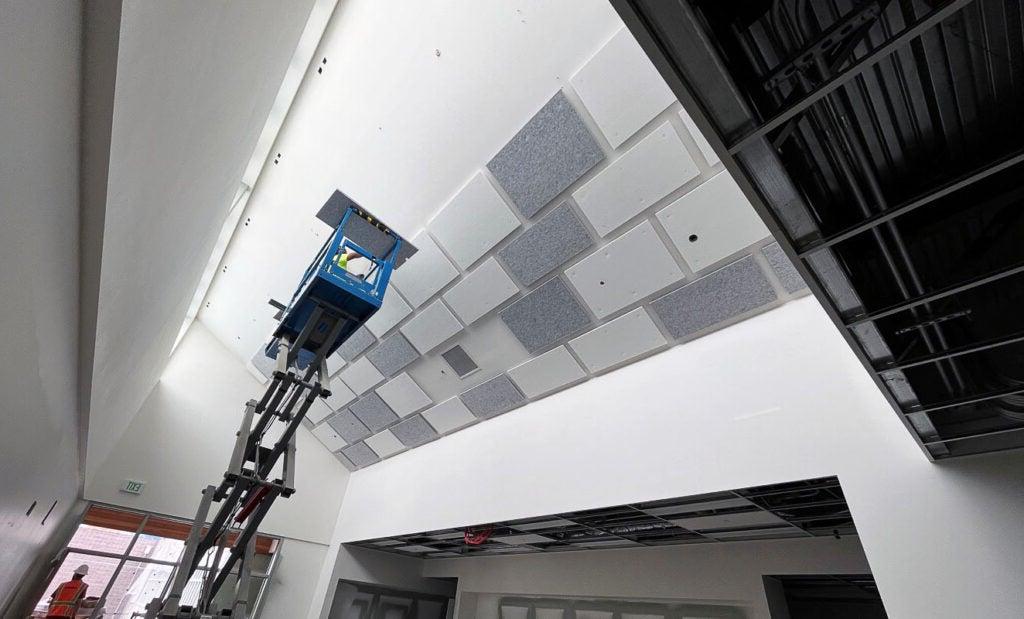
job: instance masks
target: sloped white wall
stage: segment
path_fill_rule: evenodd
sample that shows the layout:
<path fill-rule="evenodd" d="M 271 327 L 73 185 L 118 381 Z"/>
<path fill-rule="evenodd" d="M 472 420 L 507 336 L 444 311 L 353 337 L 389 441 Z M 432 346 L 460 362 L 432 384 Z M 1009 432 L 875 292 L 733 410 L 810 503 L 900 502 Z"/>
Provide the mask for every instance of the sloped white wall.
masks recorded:
<path fill-rule="evenodd" d="M 348 540 L 361 539 L 837 474 L 846 493 L 865 551 L 891 617 L 899 619 L 1021 616 L 1024 612 L 1024 536 L 1020 535 L 1020 514 L 1024 512 L 1023 453 L 1006 453 L 936 464 L 927 461 L 814 299 L 809 297 L 663 353 L 354 474 L 350 480 L 339 525 Z M 394 497 L 401 497 L 403 509 L 394 509 Z"/>
<path fill-rule="evenodd" d="M 77 379 L 78 323 L 78 145 L 80 4 L 76 2 L 32 2 L 0 0 L 0 171 L 0 558 L 0 614 L 23 576 L 59 526 L 78 495 L 79 476 Z M 43 525 L 44 517 L 56 500 L 56 506 Z"/>

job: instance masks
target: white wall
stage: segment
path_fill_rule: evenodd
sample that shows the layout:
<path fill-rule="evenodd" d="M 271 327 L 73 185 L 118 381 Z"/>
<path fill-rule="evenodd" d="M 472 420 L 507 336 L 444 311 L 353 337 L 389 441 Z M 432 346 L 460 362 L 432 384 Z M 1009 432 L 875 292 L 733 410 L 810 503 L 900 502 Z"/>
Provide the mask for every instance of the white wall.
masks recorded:
<path fill-rule="evenodd" d="M 19 582 L 73 504 L 78 493 L 77 317 L 78 305 L 78 134 L 80 3 L 74 2 L 27 2 L 20 0 L 0 0 L 0 160 L 0 558 L 0 613 Z M 57 504 L 44 525 L 42 521 L 55 500 Z"/>
<path fill-rule="evenodd" d="M 427 530 L 837 474 L 843 486 L 869 560 L 891 617 L 899 619 L 1021 616 L 1024 612 L 1024 536 L 1020 535 L 1020 514 L 1024 512 L 1024 453 L 1008 453 L 935 464 L 928 462 L 813 298 L 806 298 L 641 362 L 353 474 L 339 521 L 347 541 Z"/>
<path fill-rule="evenodd" d="M 502 595 L 511 595 L 656 600 L 740 608 L 749 619 L 771 619 L 761 577 L 766 574 L 816 573 L 821 574 L 853 574 L 870 572 L 867 562 L 856 536 L 838 540 L 831 538 L 741 542 L 673 546 L 645 549 L 625 549 L 425 561 L 424 575 L 458 577 L 460 616 L 482 619 L 497 619 L 496 602 Z"/>
<path fill-rule="evenodd" d="M 95 477 L 86 487 L 86 498 L 142 510 L 190 518 L 194 517 L 201 490 L 210 484 L 218 485 L 227 466 L 246 400 L 262 396 L 264 389 L 229 351 L 213 337 L 201 322 L 196 320 L 177 349 L 163 376 L 106 460 L 99 465 Z M 303 426 L 297 434 L 296 493 L 289 498 L 278 500 L 264 522 L 262 532 L 327 545 L 331 540 L 348 474 L 347 470 Z M 121 493 L 118 488 L 126 477 L 147 482 L 144 492 L 138 496 Z"/>
<path fill-rule="evenodd" d="M 261 608 L 261 616 L 267 619 L 290 617 L 298 618 L 305 616 L 314 592 L 321 567 L 327 555 L 328 545 L 306 542 L 287 538 L 282 544 L 274 571 L 267 588 Z"/>

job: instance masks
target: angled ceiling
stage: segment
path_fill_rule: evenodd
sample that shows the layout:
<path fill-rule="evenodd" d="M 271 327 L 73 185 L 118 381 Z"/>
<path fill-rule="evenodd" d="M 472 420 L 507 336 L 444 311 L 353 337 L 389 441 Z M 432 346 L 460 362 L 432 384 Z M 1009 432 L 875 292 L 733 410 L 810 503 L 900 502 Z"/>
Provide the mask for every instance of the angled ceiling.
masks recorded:
<path fill-rule="evenodd" d="M 414 17 L 400 16 L 399 27 L 417 31 L 414 39 L 374 41 L 380 11 L 367 13 L 358 1 L 336 12 L 274 149 L 274 162 L 260 178 L 198 317 L 256 373 L 269 373 L 267 359 L 258 353 L 275 323 L 268 299 L 286 300 L 303 269 L 330 230 L 313 216 L 334 189 L 341 188 L 412 240 L 420 252 L 396 273 L 382 310 L 329 361 L 333 396 L 309 412 L 314 434 L 350 468 L 360 468 L 777 305 L 803 290 L 802 282 L 635 41 L 603 2 L 520 10 L 479 7 L 449 24 L 429 5 Z M 540 55 L 532 50 L 539 40 L 554 40 L 571 26 L 577 35 Z M 487 89 L 470 89 L 467 80 L 486 78 Z M 492 99 L 488 89 L 499 89 L 508 98 Z"/>
<path fill-rule="evenodd" d="M 121 16 L 113 105 L 94 339 L 91 363 L 91 380 L 82 396 L 90 412 L 86 465 L 87 479 L 105 458 L 163 371 L 187 306 L 263 126 L 312 5 L 312 0 L 283 3 L 266 0 L 257 2 L 181 3 L 124 3 Z"/>

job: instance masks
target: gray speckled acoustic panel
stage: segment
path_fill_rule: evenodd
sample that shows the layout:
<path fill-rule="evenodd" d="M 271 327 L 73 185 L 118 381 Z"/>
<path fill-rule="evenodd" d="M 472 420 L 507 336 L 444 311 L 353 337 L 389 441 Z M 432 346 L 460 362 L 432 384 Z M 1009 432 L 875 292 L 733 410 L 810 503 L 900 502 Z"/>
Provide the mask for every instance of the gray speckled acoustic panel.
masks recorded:
<path fill-rule="evenodd" d="M 338 349 L 338 353 L 346 361 L 350 363 L 377 340 L 364 325 L 358 329 L 349 336 Z"/>
<path fill-rule="evenodd" d="M 383 257 L 393 246 L 395 239 L 361 217 L 352 217 L 346 224 L 345 235 L 360 246 L 377 256 Z M 350 206 L 354 206 L 373 217 L 367 210 L 339 190 L 335 190 L 331 196 L 319 210 L 316 217 L 332 228 L 337 228 L 343 217 L 346 209 Z M 402 238 L 402 244 L 395 262 L 396 268 L 400 266 L 410 257 L 416 253 L 417 248 L 406 239 Z"/>
<path fill-rule="evenodd" d="M 354 443 L 368 437 L 371 433 L 361 421 L 349 410 L 345 409 L 328 419 L 328 424 L 348 443 Z"/>
<path fill-rule="evenodd" d="M 674 338 L 681 338 L 776 300 L 776 296 L 764 273 L 757 264 L 752 256 L 747 256 L 676 290 L 652 302 L 651 306 Z"/>
<path fill-rule="evenodd" d="M 762 252 L 785 290 L 791 294 L 805 288 L 806 284 L 798 272 L 777 242 L 769 245 L 763 248 Z"/>
<path fill-rule="evenodd" d="M 591 317 L 561 279 L 556 277 L 514 303 L 499 313 L 502 320 L 515 336 L 531 354 L 568 338 L 587 329 L 592 323 Z"/>
<path fill-rule="evenodd" d="M 380 344 L 366 355 L 367 359 L 386 377 L 392 376 L 417 359 L 420 355 L 401 333 L 395 333 L 380 342 Z"/>
<path fill-rule="evenodd" d="M 588 248 L 593 244 L 593 240 L 569 203 L 563 203 L 547 214 L 534 225 L 518 236 L 498 252 L 498 256 L 513 276 L 522 284 L 528 286 L 533 284 L 545 275 Z"/>
<path fill-rule="evenodd" d="M 506 412 L 526 401 L 525 397 L 508 377 L 503 374 L 474 387 L 459 396 L 467 407 L 477 418 L 489 418 Z"/>
<path fill-rule="evenodd" d="M 361 467 L 376 463 L 380 460 L 376 453 L 368 446 L 365 443 L 361 442 L 349 446 L 341 450 L 342 454 L 357 467 Z"/>
<path fill-rule="evenodd" d="M 398 420 L 398 417 L 375 392 L 371 393 L 351 404 L 348 409 L 368 428 L 374 432 L 378 432 Z"/>
<path fill-rule="evenodd" d="M 406 447 L 413 447 L 421 445 L 439 436 L 437 432 L 429 425 L 421 415 L 415 415 L 401 422 L 390 428 L 390 430 Z"/>
<path fill-rule="evenodd" d="M 604 159 L 604 154 L 565 95 L 560 90 L 512 139 L 488 164 L 488 168 L 512 199 L 518 210 L 526 217 L 531 217 L 595 165 Z"/>

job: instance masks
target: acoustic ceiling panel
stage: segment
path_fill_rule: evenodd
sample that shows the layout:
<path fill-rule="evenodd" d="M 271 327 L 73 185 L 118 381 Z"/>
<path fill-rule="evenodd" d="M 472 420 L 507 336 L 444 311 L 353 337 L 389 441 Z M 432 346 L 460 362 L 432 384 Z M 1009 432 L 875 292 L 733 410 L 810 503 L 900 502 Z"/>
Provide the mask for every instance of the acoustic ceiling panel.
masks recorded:
<path fill-rule="evenodd" d="M 348 471 L 353 472 L 358 469 L 352 462 L 339 451 L 333 453 L 334 456 Z"/>
<path fill-rule="evenodd" d="M 364 357 L 351 364 L 339 373 L 338 377 L 357 395 L 364 393 L 384 380 L 384 377 L 377 368 L 372 365 L 366 357 Z"/>
<path fill-rule="evenodd" d="M 318 397 L 311 405 L 307 411 L 305 418 L 315 425 L 320 423 L 328 417 L 331 416 L 334 412 L 324 400 Z"/>
<path fill-rule="evenodd" d="M 424 232 L 413 239 L 419 250 L 402 268 L 395 271 L 391 282 L 414 309 L 418 307 L 458 276 L 458 272 L 434 241 Z"/>
<path fill-rule="evenodd" d="M 530 218 L 605 157 L 603 153 L 577 113 L 563 93 L 559 91 L 512 139 L 487 165 L 489 169 L 523 215 Z"/>
<path fill-rule="evenodd" d="M 564 346 L 560 346 L 509 370 L 508 374 L 520 389 L 527 397 L 534 398 L 544 395 L 585 378 L 586 374 L 580 365 Z"/>
<path fill-rule="evenodd" d="M 699 175 L 699 170 L 670 123 L 665 122 L 572 194 L 574 199 L 590 222 L 602 237 L 607 235 L 675 190 Z"/>
<path fill-rule="evenodd" d="M 520 225 L 519 220 L 488 180 L 482 173 L 477 173 L 441 211 L 428 224 L 429 230 L 452 258 L 465 271 Z"/>
<path fill-rule="evenodd" d="M 376 432 L 385 428 L 398 420 L 398 417 L 376 393 L 371 393 L 349 405 L 349 410 L 371 431 Z"/>
<path fill-rule="evenodd" d="M 251 359 L 251 362 L 253 366 L 264 378 L 269 379 L 275 370 L 277 361 L 266 356 L 263 345 L 258 349 Z"/>
<path fill-rule="evenodd" d="M 407 373 L 402 373 L 392 380 L 377 388 L 376 392 L 395 413 L 401 417 L 405 417 L 430 405 L 432 400 Z"/>
<path fill-rule="evenodd" d="M 708 501 L 662 506 L 643 507 L 642 510 L 646 513 L 655 516 L 663 517 L 676 516 L 703 511 L 707 511 L 748 507 L 754 506 L 750 501 L 742 498 L 725 498 Z"/>
<path fill-rule="evenodd" d="M 700 185 L 657 213 L 657 217 L 691 269 L 699 271 L 769 236 L 769 232 L 764 224 L 729 173 L 723 171 Z"/>
<path fill-rule="evenodd" d="M 442 301 L 438 298 L 429 305 L 415 314 L 406 324 L 401 327 L 400 331 L 421 354 L 426 354 L 439 345 L 457 334 L 462 330 L 463 326 Z"/>
<path fill-rule="evenodd" d="M 336 451 L 342 449 L 347 443 L 333 428 L 326 424 L 313 428 L 312 432 L 317 439 L 330 451 Z"/>
<path fill-rule="evenodd" d="M 345 235 L 359 245 L 377 256 L 385 256 L 394 245 L 394 237 L 388 234 L 362 217 L 355 216 L 346 221 Z M 373 219 L 380 220 L 341 191 L 335 190 L 328 200 L 317 212 L 316 217 L 325 223 L 333 230 L 339 226 L 349 206 L 354 206 L 365 213 Z M 396 267 L 400 267 L 411 256 L 417 252 L 416 247 L 406 239 L 402 239 L 403 243 L 396 259 Z"/>
<path fill-rule="evenodd" d="M 799 529 L 788 527 L 775 527 L 760 529 L 751 529 L 732 531 L 718 531 L 707 534 L 713 538 L 720 541 L 739 540 L 770 539 L 780 539 L 798 537 L 809 537 L 808 533 Z"/>
<path fill-rule="evenodd" d="M 665 345 L 666 340 L 642 306 L 570 341 L 569 345 L 591 372 L 598 372 L 622 363 Z"/>
<path fill-rule="evenodd" d="M 776 296 L 766 277 L 752 257 L 747 256 L 676 290 L 652 302 L 651 307 L 674 338 L 682 338 L 774 301 Z"/>
<path fill-rule="evenodd" d="M 402 297 L 396 291 L 392 290 L 385 293 L 384 302 L 374 315 L 367 321 L 365 327 L 378 338 L 382 338 L 389 331 L 410 314 L 412 310 Z"/>
<path fill-rule="evenodd" d="M 384 430 L 365 439 L 365 444 L 371 448 L 379 457 L 384 458 L 403 450 L 405 447 L 402 442 L 397 439 L 393 433 L 388 430 Z"/>
<path fill-rule="evenodd" d="M 460 428 L 475 421 L 476 417 L 472 414 L 457 395 L 423 412 L 423 417 L 441 434 L 445 434 Z"/>
<path fill-rule="evenodd" d="M 359 328 L 354 332 L 342 343 L 337 352 L 346 361 L 351 362 L 373 344 L 376 340 L 372 333 L 364 326 Z"/>
<path fill-rule="evenodd" d="M 339 412 L 328 420 L 328 424 L 346 441 L 351 444 L 360 441 L 372 433 L 350 410 L 346 409 Z"/>
<path fill-rule="evenodd" d="M 509 535 L 495 536 L 490 539 L 496 542 L 514 545 L 542 543 L 555 541 L 555 539 L 535 534 L 516 534 L 514 535 Z"/>
<path fill-rule="evenodd" d="M 401 422 L 390 428 L 393 434 L 407 447 L 413 447 L 421 445 L 438 437 L 438 433 L 418 414 Z"/>
<path fill-rule="evenodd" d="M 463 402 L 466 406 L 477 418 L 489 418 L 506 412 L 523 403 L 526 399 L 507 375 L 500 375 L 479 385 L 460 395 Z"/>
<path fill-rule="evenodd" d="M 617 148 L 625 141 L 675 101 L 675 97 L 653 65 L 629 31 L 623 27 L 569 80 L 592 117 L 613 148 Z"/>
<path fill-rule="evenodd" d="M 792 263 L 781 248 L 777 242 L 766 246 L 762 250 L 763 254 L 785 290 L 791 294 L 800 290 L 806 288 L 806 284 Z"/>
<path fill-rule="evenodd" d="M 687 131 L 694 140 L 698 148 L 709 166 L 713 166 L 719 163 L 720 159 L 706 138 L 700 131 L 685 109 L 681 108 L 678 114 L 684 124 Z"/>
<path fill-rule="evenodd" d="M 498 256 L 520 283 L 526 286 L 532 285 L 541 278 L 591 246 L 593 241 L 582 222 L 569 203 L 565 202 L 551 211 L 535 224 L 514 239 L 498 252 Z"/>
<path fill-rule="evenodd" d="M 494 257 L 490 257 L 445 293 L 442 297 L 452 310 L 466 325 L 470 325 L 487 314 L 518 293 L 519 289 Z"/>
<path fill-rule="evenodd" d="M 365 443 L 361 442 L 349 446 L 341 450 L 341 453 L 357 467 L 361 467 L 376 463 L 380 460 L 379 456 L 369 447 Z"/>
<path fill-rule="evenodd" d="M 594 314 L 600 319 L 638 302 L 642 299 L 682 279 L 684 274 L 656 233 L 650 221 L 645 221 L 639 225 L 588 256 L 567 270 L 566 276 Z"/>
<path fill-rule="evenodd" d="M 394 333 L 381 341 L 379 345 L 368 352 L 364 360 L 369 360 L 376 369 L 384 376 L 392 376 L 400 371 L 420 356 L 415 349 L 401 333 Z"/>
<path fill-rule="evenodd" d="M 328 376 L 333 376 L 339 372 L 345 365 L 346 361 L 340 354 L 340 350 L 327 357 L 326 362 Z"/>
<path fill-rule="evenodd" d="M 770 512 L 761 510 L 705 516 L 670 520 L 675 524 L 683 528 L 696 531 L 722 529 L 731 529 L 745 527 L 786 524 L 786 521 Z"/>
<path fill-rule="evenodd" d="M 590 316 L 561 279 L 556 277 L 520 299 L 499 313 L 502 320 L 513 334 L 529 352 L 533 353 L 559 342 L 563 341 L 589 327 L 592 322 Z"/>
<path fill-rule="evenodd" d="M 331 380 L 328 387 L 331 394 L 326 400 L 328 406 L 333 410 L 337 411 L 356 399 L 356 394 L 338 377 Z"/>

